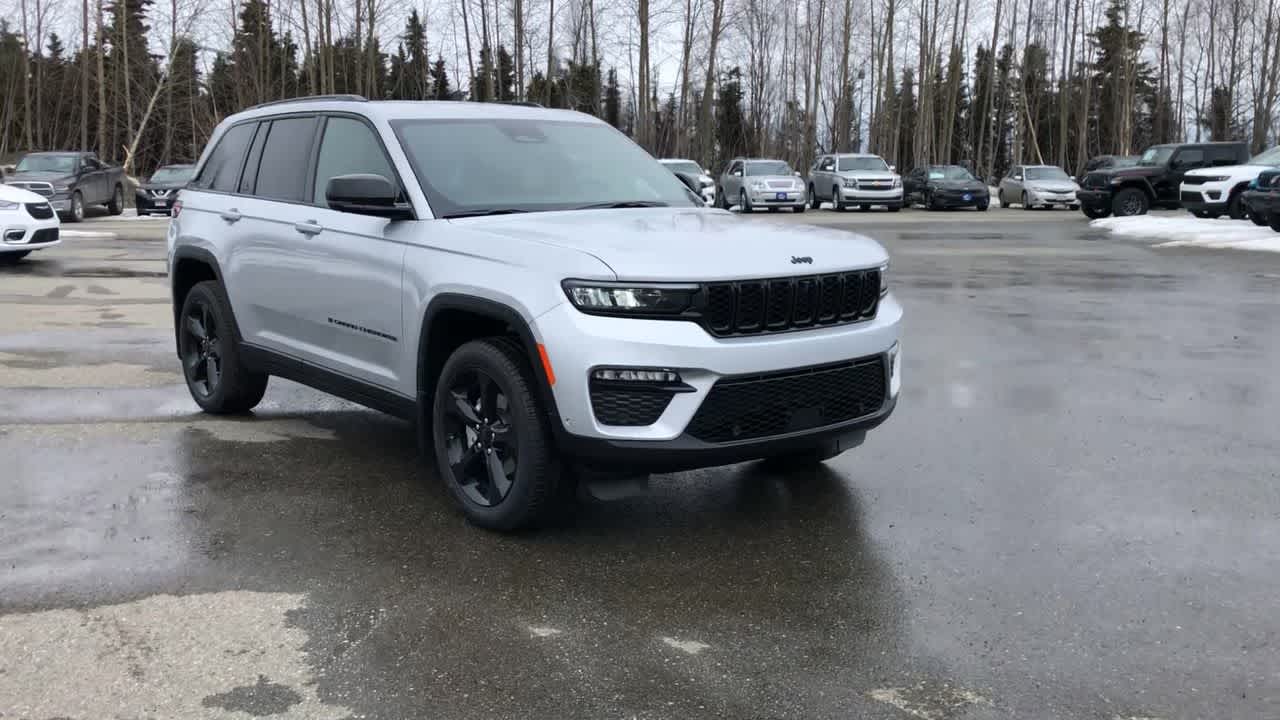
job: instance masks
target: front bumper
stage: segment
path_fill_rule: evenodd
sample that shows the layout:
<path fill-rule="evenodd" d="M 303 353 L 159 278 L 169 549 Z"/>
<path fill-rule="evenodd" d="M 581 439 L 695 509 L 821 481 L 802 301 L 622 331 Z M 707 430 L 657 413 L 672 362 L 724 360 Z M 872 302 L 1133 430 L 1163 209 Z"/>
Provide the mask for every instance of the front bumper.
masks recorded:
<path fill-rule="evenodd" d="M 1183 208 L 1194 212 L 1203 211 L 1225 213 L 1230 195 L 1225 183 L 1220 184 L 1184 185 L 1180 186 L 1179 199 L 1180 203 Z"/>
<path fill-rule="evenodd" d="M 1255 216 L 1268 219 L 1280 214 L 1280 191 L 1271 191 L 1249 190 L 1242 197 L 1244 203 Z"/>
<path fill-rule="evenodd" d="M 1079 200 L 1075 191 L 1064 193 L 1027 191 L 1027 198 L 1030 204 L 1035 205 L 1051 205 L 1074 206 L 1079 204 Z"/>
<path fill-rule="evenodd" d="M 45 219 L 33 219 L 23 211 L 0 213 L 0 253 L 11 252 L 21 252 L 52 247 L 60 244 L 59 223 L 56 217 Z"/>
<path fill-rule="evenodd" d="M 804 205 L 807 201 L 806 191 L 799 188 L 784 190 L 760 190 L 748 189 L 748 196 L 753 206 L 780 206 L 787 207 Z"/>
<path fill-rule="evenodd" d="M 896 355 L 902 310 L 892 293 L 882 298 L 875 318 L 864 322 L 792 332 L 726 339 L 714 338 L 694 322 L 616 318 L 587 315 L 564 303 L 536 319 L 534 333 L 545 346 L 556 378 L 552 391 L 566 443 L 591 456 L 592 449 L 625 448 L 631 453 L 643 451 L 660 454 L 672 449 L 690 451 L 690 457 L 715 457 L 717 452 L 751 454 L 775 442 L 813 443 L 825 435 L 863 424 L 869 427 L 888 415 L 900 389 L 902 360 Z M 738 443 L 703 443 L 686 436 L 685 431 L 718 380 L 732 376 L 748 376 L 823 365 L 888 354 L 893 349 L 895 355 L 885 393 L 885 404 L 880 413 L 848 424 L 802 431 L 794 436 L 759 438 Z M 677 372 L 690 390 L 675 394 L 655 422 L 641 426 L 604 425 L 597 420 L 591 400 L 589 377 L 596 367 L 620 367 L 666 368 Z"/>
<path fill-rule="evenodd" d="M 173 198 L 165 198 L 159 199 L 151 197 L 149 194 L 139 193 L 135 193 L 135 206 L 139 214 L 148 213 L 162 213 L 169 214 L 171 211 Z"/>
<path fill-rule="evenodd" d="M 931 197 L 933 207 L 947 208 L 956 207 L 975 207 L 984 204 L 989 204 L 989 192 L 969 192 L 970 197 L 966 200 L 963 192 L 934 192 Z"/>
<path fill-rule="evenodd" d="M 1112 203 L 1112 194 L 1110 190 L 1081 190 L 1076 193 L 1077 200 L 1082 207 L 1097 210 L 1110 210 Z"/>
<path fill-rule="evenodd" d="M 902 207 L 903 203 L 903 192 L 901 188 L 882 190 L 872 190 L 856 188 L 840 187 L 839 192 L 839 202 L 846 203 L 892 206 Z"/>

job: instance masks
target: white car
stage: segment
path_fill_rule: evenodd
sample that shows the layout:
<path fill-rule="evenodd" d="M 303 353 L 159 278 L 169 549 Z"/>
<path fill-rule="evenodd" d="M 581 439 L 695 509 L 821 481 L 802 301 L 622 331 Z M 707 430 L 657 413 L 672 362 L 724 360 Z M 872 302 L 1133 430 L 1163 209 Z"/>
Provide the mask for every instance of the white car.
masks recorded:
<path fill-rule="evenodd" d="M 700 185 L 700 195 L 705 203 L 712 206 L 716 196 L 715 182 L 708 172 L 692 160 L 667 158 L 658 161 L 674 172 L 681 172 L 696 177 Z"/>
<path fill-rule="evenodd" d="M 1024 210 L 1030 210 L 1037 206 L 1049 208 L 1060 206 L 1075 210 L 1079 209 L 1078 193 L 1080 186 L 1060 167 L 1040 165 L 1019 165 L 1012 167 L 1007 175 L 1001 181 L 998 187 L 998 198 L 1002 207 L 1007 207 L 1014 202 L 1020 204 Z"/>
<path fill-rule="evenodd" d="M 16 263 L 34 250 L 47 248 L 59 244 L 59 219 L 45 197 L 23 189 L 6 185 L 0 185 L 0 264 Z"/>
<path fill-rule="evenodd" d="M 1184 176 L 1180 188 L 1179 198 L 1181 205 L 1194 215 L 1201 218 L 1217 218 L 1226 213 L 1231 219 L 1245 219 L 1243 196 L 1250 183 L 1258 177 L 1262 171 L 1280 165 L 1280 146 L 1270 149 L 1250 159 L 1247 164 L 1209 167 L 1187 171 Z"/>

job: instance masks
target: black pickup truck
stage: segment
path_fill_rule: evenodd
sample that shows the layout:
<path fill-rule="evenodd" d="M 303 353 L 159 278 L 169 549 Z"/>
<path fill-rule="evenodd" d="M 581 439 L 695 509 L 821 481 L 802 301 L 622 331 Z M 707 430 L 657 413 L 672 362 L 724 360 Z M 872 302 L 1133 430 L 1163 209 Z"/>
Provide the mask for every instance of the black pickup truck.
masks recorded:
<path fill-rule="evenodd" d="M 1085 215 L 1096 219 L 1111 215 L 1128 216 L 1145 214 L 1153 206 L 1175 208 L 1180 207 L 1179 188 L 1186 171 L 1206 167 L 1246 164 L 1250 156 L 1247 144 L 1235 142 L 1213 142 L 1208 143 L 1155 145 L 1145 151 L 1135 166 L 1089 172 L 1082 178 L 1077 196 Z"/>
<path fill-rule="evenodd" d="M 126 177 L 122 168 L 103 164 L 93 152 L 36 152 L 22 156 L 12 172 L 6 175 L 4 182 L 9 185 L 19 187 L 49 198 L 49 202 L 65 222 L 80 222 L 83 218 L 86 205 L 104 205 L 112 215 L 119 215 L 124 211 Z"/>

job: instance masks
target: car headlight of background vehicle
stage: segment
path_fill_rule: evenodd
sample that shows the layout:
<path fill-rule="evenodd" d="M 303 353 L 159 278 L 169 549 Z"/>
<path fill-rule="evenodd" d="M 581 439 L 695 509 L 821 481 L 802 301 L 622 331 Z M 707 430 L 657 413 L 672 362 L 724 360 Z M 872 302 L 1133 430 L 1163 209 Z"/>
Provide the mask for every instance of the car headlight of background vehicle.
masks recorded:
<path fill-rule="evenodd" d="M 688 310 L 699 287 L 695 285 L 660 283 L 622 283 L 591 281 L 565 280 L 562 285 L 571 303 L 584 313 L 617 316 L 665 316 L 678 315 Z"/>
<path fill-rule="evenodd" d="M 889 263 L 887 262 L 879 267 L 880 286 L 879 290 L 882 298 L 888 293 L 888 277 Z"/>
<path fill-rule="evenodd" d="M 14 202 L 0 201 L 0 212 L 9 211 L 14 211 L 20 208 L 20 204 Z"/>
<path fill-rule="evenodd" d="M 894 188 L 898 188 L 902 187 L 902 181 L 900 177 L 894 177 L 892 187 Z"/>
<path fill-rule="evenodd" d="M 1220 176 L 1200 176 L 1204 183 L 1215 182 L 1223 182 L 1229 180 L 1229 176 L 1218 175 Z"/>
<path fill-rule="evenodd" d="M 761 191 L 767 189 L 767 184 L 763 181 L 758 180 L 750 182 L 750 188 L 754 190 Z"/>
<path fill-rule="evenodd" d="M 846 188 L 858 188 L 858 180 L 854 178 L 847 178 L 843 180 L 843 186 Z"/>

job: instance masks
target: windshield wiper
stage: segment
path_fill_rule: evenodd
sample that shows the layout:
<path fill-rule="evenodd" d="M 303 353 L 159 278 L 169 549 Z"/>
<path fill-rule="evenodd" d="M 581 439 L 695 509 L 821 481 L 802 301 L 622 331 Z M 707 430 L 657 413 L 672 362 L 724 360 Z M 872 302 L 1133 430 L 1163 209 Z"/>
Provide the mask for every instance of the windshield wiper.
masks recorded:
<path fill-rule="evenodd" d="M 488 209 L 467 210 L 441 216 L 445 219 L 449 219 L 473 217 L 498 215 L 511 214 L 526 213 L 531 211 L 515 208 L 486 208 Z"/>
<path fill-rule="evenodd" d="M 606 202 L 594 203 L 580 206 L 573 208 L 576 210 L 599 209 L 643 208 L 656 207 L 666 207 L 670 204 L 660 201 L 654 201 L 639 200 L 635 201 L 628 201 Z"/>

